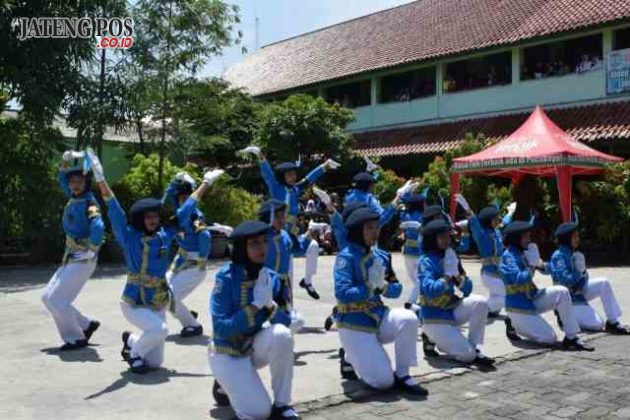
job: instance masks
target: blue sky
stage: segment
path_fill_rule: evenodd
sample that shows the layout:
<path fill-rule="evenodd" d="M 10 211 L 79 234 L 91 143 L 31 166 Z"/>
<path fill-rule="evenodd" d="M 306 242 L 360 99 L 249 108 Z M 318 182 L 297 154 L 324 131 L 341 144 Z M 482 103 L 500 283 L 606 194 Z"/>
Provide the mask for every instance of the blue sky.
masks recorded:
<path fill-rule="evenodd" d="M 412 0 L 227 0 L 231 4 L 239 5 L 242 21 L 239 28 L 243 31 L 243 44 L 247 49 L 249 55 L 256 51 L 255 18 L 259 17 L 259 46 L 263 46 L 274 42 L 328 26 L 350 19 L 410 2 Z M 243 60 L 244 56 L 240 46 L 225 50 L 222 56 L 212 57 L 202 72 L 200 76 L 221 76 L 225 70 L 233 64 Z"/>

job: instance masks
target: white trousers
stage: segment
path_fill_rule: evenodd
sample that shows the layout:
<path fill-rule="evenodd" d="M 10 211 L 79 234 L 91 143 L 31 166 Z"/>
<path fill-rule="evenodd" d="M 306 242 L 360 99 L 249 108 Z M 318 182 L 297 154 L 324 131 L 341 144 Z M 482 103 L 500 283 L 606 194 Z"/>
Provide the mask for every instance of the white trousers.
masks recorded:
<path fill-rule="evenodd" d="M 252 356 L 239 358 L 209 351 L 209 364 L 214 376 L 225 391 L 236 414 L 239 419 L 267 419 L 270 415 L 272 404 L 261 379 L 256 370 L 269 365 L 275 405 L 282 406 L 290 404 L 292 386 L 294 357 L 293 352 L 294 344 L 292 335 L 289 329 L 280 324 L 274 324 L 257 333 L 254 338 Z"/>
<path fill-rule="evenodd" d="M 488 306 L 486 298 L 482 296 L 473 294 L 463 299 L 453 311 L 456 325 L 438 323 L 424 322 L 423 331 L 428 335 L 431 340 L 435 342 L 438 348 L 457 361 L 468 363 L 473 361 L 477 356 L 477 346 L 483 344 L 488 310 Z M 464 337 L 459 327 L 465 323 L 469 323 L 469 331 L 468 338 Z"/>
<path fill-rule="evenodd" d="M 173 293 L 173 297 L 175 301 L 175 317 L 179 320 L 183 327 L 195 327 L 201 324 L 192 316 L 188 307 L 182 301 L 196 288 L 202 283 L 206 276 L 207 270 L 201 270 L 197 267 L 192 267 L 174 274 L 170 271 L 167 275 L 169 285 Z"/>
<path fill-rule="evenodd" d="M 509 316 L 517 333 L 533 341 L 543 344 L 553 344 L 557 342 L 557 337 L 553 329 L 540 314 L 554 309 L 558 311 L 563 324 L 563 330 L 568 338 L 574 338 L 579 333 L 580 329 L 574 312 L 570 294 L 567 288 L 563 286 L 552 286 L 544 289 L 543 293 L 533 301 L 535 305 L 538 314 L 532 314 L 509 311 Z"/>
<path fill-rule="evenodd" d="M 311 239 L 305 253 L 305 272 L 304 279 L 306 284 L 312 284 L 312 280 L 313 276 L 317 273 L 318 261 L 320 250 L 319 244 L 315 240 Z M 306 237 L 305 240 L 309 240 Z"/>
<path fill-rule="evenodd" d="M 609 282 L 606 278 L 595 278 L 589 279 L 584 288 L 583 294 L 588 302 L 597 298 L 601 299 L 604 310 L 607 320 L 613 323 L 617 322 L 621 316 L 622 312 Z M 605 327 L 605 322 L 589 304 L 574 304 L 573 306 L 578 323 L 581 329 L 590 330 L 601 330 Z"/>
<path fill-rule="evenodd" d="M 496 275 L 483 273 L 481 275 L 482 282 L 489 291 L 488 304 L 489 311 L 494 312 L 499 312 L 504 306 L 506 292 L 504 283 L 501 278 Z"/>
<path fill-rule="evenodd" d="M 418 320 L 414 313 L 405 309 L 395 308 L 387 311 L 381 321 L 377 334 L 352 330 L 344 328 L 339 329 L 339 337 L 346 354 L 346 360 L 353 365 L 356 372 L 367 385 L 377 389 L 388 389 L 394 384 L 394 374 L 389 357 L 382 345 L 394 342 L 396 363 L 395 371 L 397 376 L 401 378 L 408 375 L 410 366 L 417 366 L 417 348 Z"/>
<path fill-rule="evenodd" d="M 60 336 L 65 343 L 74 343 L 75 341 L 85 339 L 84 330 L 88 328 L 90 320 L 78 311 L 72 304 L 95 269 L 96 265 L 96 258 L 88 262 L 70 263 L 58 268 L 44 290 L 41 300 L 52 316 Z"/>
<path fill-rule="evenodd" d="M 143 307 L 135 307 L 122 300 L 121 307 L 124 317 L 132 324 L 142 331 L 139 335 L 134 333 L 130 335 L 128 343 L 131 348 L 130 353 L 131 357 L 141 357 L 146 364 L 150 367 L 159 367 L 163 362 L 165 340 L 168 334 L 168 329 L 165 320 L 165 310 L 156 311 Z"/>
<path fill-rule="evenodd" d="M 419 256 L 409 255 L 404 255 L 404 262 L 407 275 L 409 282 L 409 288 L 410 292 L 406 302 L 410 303 L 417 304 L 419 296 L 419 284 L 417 271 L 418 271 L 419 260 Z"/>

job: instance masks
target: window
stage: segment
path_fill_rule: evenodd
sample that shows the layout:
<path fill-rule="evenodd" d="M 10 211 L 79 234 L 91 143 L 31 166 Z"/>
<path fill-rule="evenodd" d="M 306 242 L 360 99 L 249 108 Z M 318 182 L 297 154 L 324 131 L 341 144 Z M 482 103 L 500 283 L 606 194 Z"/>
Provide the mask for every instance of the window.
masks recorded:
<path fill-rule="evenodd" d="M 446 93 L 469 90 L 507 84 L 511 84 L 511 52 L 504 52 L 506 53 L 495 54 L 479 58 L 464 60 L 447 64 L 446 71 L 443 82 L 443 91 Z"/>
<path fill-rule="evenodd" d="M 326 100 L 331 103 L 336 103 L 345 107 L 352 108 L 362 106 L 370 105 L 371 101 L 371 80 L 367 80 L 329 87 L 326 91 Z"/>
<path fill-rule="evenodd" d="M 614 50 L 626 49 L 630 49 L 630 27 L 625 29 L 621 29 L 614 32 L 614 36 L 613 47 Z"/>
<path fill-rule="evenodd" d="M 523 63 L 521 69 L 521 80 L 540 79 L 555 76 L 561 76 L 573 73 L 582 73 L 602 68 L 602 34 L 531 47 L 523 50 Z"/>
<path fill-rule="evenodd" d="M 383 77 L 380 82 L 380 103 L 409 101 L 417 98 L 436 95 L 435 89 L 436 67 L 431 67 Z"/>

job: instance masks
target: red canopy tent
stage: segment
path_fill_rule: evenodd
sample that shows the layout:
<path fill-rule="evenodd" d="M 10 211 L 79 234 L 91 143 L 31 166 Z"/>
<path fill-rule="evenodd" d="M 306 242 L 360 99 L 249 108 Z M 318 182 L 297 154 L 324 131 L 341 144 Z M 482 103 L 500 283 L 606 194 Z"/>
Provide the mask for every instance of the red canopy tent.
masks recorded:
<path fill-rule="evenodd" d="M 512 134 L 508 138 L 473 155 L 453 159 L 451 170 L 451 192 L 450 209 L 451 217 L 455 215 L 456 205 L 455 196 L 459 191 L 460 176 L 464 174 L 509 177 L 515 185 L 525 175 L 534 175 L 544 177 L 556 176 L 563 222 L 571 219 L 571 188 L 573 175 L 596 175 L 601 173 L 606 163 L 619 162 L 624 159 L 597 151 L 579 142 L 559 128 L 538 105 L 531 116 Z"/>

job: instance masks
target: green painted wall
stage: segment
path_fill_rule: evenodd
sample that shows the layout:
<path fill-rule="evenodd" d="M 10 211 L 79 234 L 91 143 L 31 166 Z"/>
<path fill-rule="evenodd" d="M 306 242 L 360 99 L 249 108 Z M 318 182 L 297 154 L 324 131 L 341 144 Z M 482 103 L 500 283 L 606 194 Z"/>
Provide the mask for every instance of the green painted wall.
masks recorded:
<path fill-rule="evenodd" d="M 131 163 L 133 148 L 132 150 L 133 145 L 130 143 L 126 143 L 110 141 L 105 140 L 103 143 L 103 152 L 102 161 L 104 169 L 108 182 L 112 185 L 121 178 L 122 178 L 129 168 Z M 69 150 L 75 147 L 75 139 L 66 139 L 66 146 Z"/>

